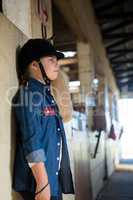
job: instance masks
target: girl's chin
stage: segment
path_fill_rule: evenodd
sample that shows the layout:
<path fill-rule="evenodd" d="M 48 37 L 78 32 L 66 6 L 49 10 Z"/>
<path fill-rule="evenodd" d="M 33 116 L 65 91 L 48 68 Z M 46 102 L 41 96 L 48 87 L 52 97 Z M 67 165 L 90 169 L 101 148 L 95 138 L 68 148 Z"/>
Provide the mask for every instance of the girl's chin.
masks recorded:
<path fill-rule="evenodd" d="M 55 76 L 54 74 L 52 78 L 51 76 L 51 80 L 53 80 L 57 79 L 58 75 L 58 73 L 55 74 Z"/>
<path fill-rule="evenodd" d="M 57 79 L 59 73 L 57 72 L 55 72 L 51 75 L 53 76 L 48 76 L 47 74 L 48 77 L 51 81 Z"/>
<path fill-rule="evenodd" d="M 56 79 L 57 79 L 58 75 L 54 76 L 49 79 L 52 81 Z"/>
<path fill-rule="evenodd" d="M 57 75 L 56 77 L 52 79 L 53 81 L 57 79 Z"/>

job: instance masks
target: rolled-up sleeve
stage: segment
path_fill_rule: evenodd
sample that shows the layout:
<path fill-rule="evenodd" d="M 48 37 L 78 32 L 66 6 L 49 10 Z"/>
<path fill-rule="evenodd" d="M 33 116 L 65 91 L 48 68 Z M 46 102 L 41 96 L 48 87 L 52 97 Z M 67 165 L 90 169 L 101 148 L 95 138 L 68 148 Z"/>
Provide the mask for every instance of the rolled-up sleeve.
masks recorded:
<path fill-rule="evenodd" d="M 44 137 L 43 133 L 42 132 L 41 121 L 41 117 L 40 110 L 41 110 L 39 105 L 35 107 L 33 106 L 28 102 L 28 103 L 23 100 L 23 103 L 21 103 L 15 108 L 16 112 L 16 116 L 18 120 L 18 124 L 20 128 L 20 132 L 19 132 L 17 137 L 19 137 L 20 141 L 21 141 L 24 154 L 25 157 L 28 162 L 44 162 L 46 161 L 46 157 L 44 149 L 42 142 L 42 137 Z"/>

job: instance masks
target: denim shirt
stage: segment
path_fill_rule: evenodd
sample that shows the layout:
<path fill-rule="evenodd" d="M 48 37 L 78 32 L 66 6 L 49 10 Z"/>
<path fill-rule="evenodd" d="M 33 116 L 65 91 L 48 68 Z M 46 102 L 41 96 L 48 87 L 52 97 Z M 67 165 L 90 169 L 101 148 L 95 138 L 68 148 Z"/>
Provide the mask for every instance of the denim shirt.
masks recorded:
<path fill-rule="evenodd" d="M 32 78 L 28 82 L 27 86 L 24 86 L 20 88 L 14 99 L 13 104 L 15 110 L 17 127 L 16 141 L 17 143 L 16 148 L 16 152 L 14 164 L 13 182 L 12 186 L 15 191 L 26 191 L 35 192 L 36 186 L 35 178 L 32 173 L 31 169 L 28 164 L 30 162 L 44 162 L 48 176 L 49 181 L 51 190 L 51 196 L 58 196 L 60 192 L 60 187 L 58 179 L 60 156 L 61 136 L 62 132 L 65 135 L 62 118 L 59 113 L 58 107 L 50 91 L 50 86 L 42 83 Z M 65 145 L 67 145 L 66 138 L 65 139 Z"/>

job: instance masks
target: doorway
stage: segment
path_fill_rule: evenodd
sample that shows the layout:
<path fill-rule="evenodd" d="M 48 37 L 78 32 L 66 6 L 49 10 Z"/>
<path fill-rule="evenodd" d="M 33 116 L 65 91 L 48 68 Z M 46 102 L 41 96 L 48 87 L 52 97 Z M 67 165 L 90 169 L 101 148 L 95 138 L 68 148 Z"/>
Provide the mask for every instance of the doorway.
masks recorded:
<path fill-rule="evenodd" d="M 133 99 L 120 99 L 119 102 L 119 115 L 120 123 L 122 124 L 123 128 L 123 133 L 121 137 L 120 143 L 121 151 L 121 158 L 120 163 L 123 164 L 129 164 L 133 165 Z"/>

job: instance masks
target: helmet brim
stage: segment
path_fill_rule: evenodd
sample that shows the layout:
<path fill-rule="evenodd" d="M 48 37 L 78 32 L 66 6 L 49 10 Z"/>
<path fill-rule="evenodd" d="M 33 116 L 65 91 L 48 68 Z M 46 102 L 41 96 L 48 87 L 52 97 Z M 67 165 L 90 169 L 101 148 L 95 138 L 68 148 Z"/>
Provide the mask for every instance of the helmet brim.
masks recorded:
<path fill-rule="evenodd" d="M 55 55 L 57 58 L 57 60 L 63 59 L 65 57 L 63 53 L 59 51 L 57 51 L 56 50 Z"/>

